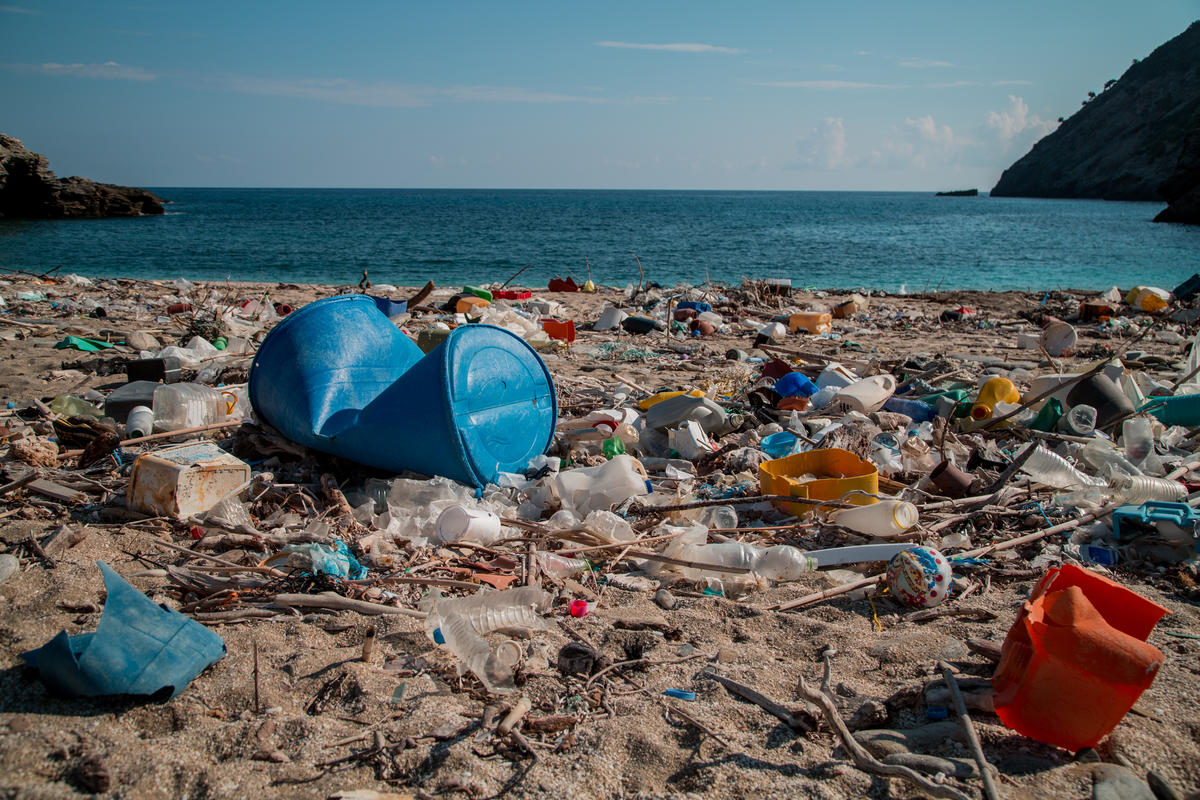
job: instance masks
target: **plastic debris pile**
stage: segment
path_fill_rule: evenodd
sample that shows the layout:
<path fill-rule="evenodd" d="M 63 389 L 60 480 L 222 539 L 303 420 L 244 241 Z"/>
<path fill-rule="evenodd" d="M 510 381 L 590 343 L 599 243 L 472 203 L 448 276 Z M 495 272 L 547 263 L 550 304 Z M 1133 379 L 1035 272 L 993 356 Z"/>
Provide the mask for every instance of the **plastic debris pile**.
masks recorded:
<path fill-rule="evenodd" d="M 786 614 L 826 603 L 868 604 L 872 630 L 915 624 L 920 615 L 966 608 L 964 599 L 1013 573 L 1039 579 L 1024 609 L 1012 608 L 1007 638 L 984 651 L 997 665 L 986 712 L 1022 735 L 1073 750 L 1095 746 L 1118 725 L 1168 657 L 1146 639 L 1167 609 L 1122 586 L 1123 576 L 1195 586 L 1199 561 L 1200 310 L 1191 281 L 1170 292 L 1149 286 L 1085 297 L 1056 291 L 1028 297 L 1013 319 L 995 319 L 951 299 L 940 314 L 922 313 L 880 293 L 794 293 L 783 282 L 609 289 L 584 320 L 563 296 L 595 285 L 559 279 L 550 292 L 510 289 L 425 290 L 403 301 L 396 286 L 298 307 L 180 279 L 146 300 L 135 283 L 68 278 L 3 293 L 4 335 L 95 355 L 56 371 L 46 396 L 10 402 L 4 432 L 5 503 L 31 503 L 36 516 L 70 509 L 87 524 L 150 525 L 164 537 L 155 559 L 187 554 L 221 570 L 188 559 L 161 573 L 171 609 L 132 601 L 118 574 L 103 566 L 110 597 L 96 634 L 63 635 L 25 656 L 49 687 L 75 694 L 180 692 L 225 649 L 204 627 L 284 618 L 300 609 L 415 620 L 433 644 L 458 691 L 509 698 L 549 675 L 580 694 L 617 662 L 570 632 L 609 607 L 610 592 L 643 594 L 669 612 L 682 597 Z M 115 636 L 139 614 L 166 628 L 188 626 L 178 660 L 148 644 L 124 672 L 102 675 Z M 991 338 L 990 351 L 881 353 L 869 344 L 880 331 L 910 335 L 947 330 Z M 72 545 L 59 535 L 0 556 L 0 582 Z M 355 314 L 355 324 L 312 323 L 318 306 Z M 1045 706 L 1059 691 L 1081 695 L 1073 715 Z M 54 323 L 118 317 L 128 329 Z M 1092 710 L 1082 696 L 1109 698 Z"/>

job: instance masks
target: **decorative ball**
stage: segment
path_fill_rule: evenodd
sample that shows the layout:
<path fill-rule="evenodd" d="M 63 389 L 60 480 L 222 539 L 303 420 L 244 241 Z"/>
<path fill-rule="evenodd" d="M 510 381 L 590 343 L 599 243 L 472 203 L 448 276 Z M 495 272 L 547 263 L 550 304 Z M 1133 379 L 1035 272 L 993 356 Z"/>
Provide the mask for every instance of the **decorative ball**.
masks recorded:
<path fill-rule="evenodd" d="M 950 592 L 953 580 L 951 567 L 947 558 L 937 550 L 929 547 L 919 546 L 898 553 L 891 559 L 886 574 L 886 582 L 893 596 L 904 604 L 918 608 L 928 608 L 940 604 Z"/>

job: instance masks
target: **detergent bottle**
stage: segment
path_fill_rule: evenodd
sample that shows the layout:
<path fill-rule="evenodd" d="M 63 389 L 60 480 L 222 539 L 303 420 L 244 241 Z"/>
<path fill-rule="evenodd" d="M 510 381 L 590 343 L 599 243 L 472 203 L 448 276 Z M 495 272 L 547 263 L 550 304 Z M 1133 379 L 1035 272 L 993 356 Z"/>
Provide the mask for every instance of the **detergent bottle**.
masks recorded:
<path fill-rule="evenodd" d="M 990 419 L 998 402 L 1014 404 L 1021 403 L 1020 393 L 1011 380 L 1001 377 L 993 377 L 983 384 L 977 396 L 976 401 L 971 411 L 972 418 L 976 420 Z"/>

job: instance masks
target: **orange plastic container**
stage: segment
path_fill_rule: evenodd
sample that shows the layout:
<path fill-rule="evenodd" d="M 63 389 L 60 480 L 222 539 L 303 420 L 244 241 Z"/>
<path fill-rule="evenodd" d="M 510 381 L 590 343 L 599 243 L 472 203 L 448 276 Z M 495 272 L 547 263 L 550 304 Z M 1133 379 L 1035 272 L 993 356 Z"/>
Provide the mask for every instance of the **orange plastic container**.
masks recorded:
<path fill-rule="evenodd" d="M 459 299 L 456 304 L 456 313 L 462 313 L 466 314 L 479 313 L 490 305 L 489 301 L 477 296 L 469 295 Z"/>
<path fill-rule="evenodd" d="M 545 318 L 541 320 L 542 329 L 553 339 L 565 341 L 569 344 L 575 340 L 576 336 L 575 326 L 573 320 L 564 321 L 549 318 Z"/>
<path fill-rule="evenodd" d="M 995 406 L 998 402 L 1015 403 L 1020 403 L 1020 393 L 1011 380 L 1001 377 L 995 377 L 986 381 L 981 388 L 971 412 L 972 418 L 976 420 L 990 419 L 993 415 Z"/>
<path fill-rule="evenodd" d="M 1026 736 L 1074 751 L 1096 745 L 1118 724 L 1155 677 L 1164 660 L 1163 653 L 1145 641 L 1153 627 L 1169 611 L 1101 575 L 1070 565 L 1050 570 L 1036 586 L 1006 638 L 993 680 L 996 712 L 1006 726 Z"/>
<path fill-rule="evenodd" d="M 841 500 L 849 491 L 860 490 L 873 494 L 878 493 L 879 480 L 877 466 L 849 451 L 837 448 L 828 448 L 799 453 L 762 463 L 759 468 L 761 493 L 820 500 Z M 804 516 L 812 511 L 813 505 L 781 502 L 774 503 L 777 507 L 797 516 Z M 861 494 L 853 494 L 846 498 L 846 502 L 858 505 L 875 504 L 877 499 Z M 802 482 L 796 478 L 812 474 L 816 479 Z"/>
<path fill-rule="evenodd" d="M 829 333 L 832 329 L 831 323 L 832 317 L 829 312 L 799 312 L 790 316 L 788 326 L 790 332 L 795 332 L 802 328 L 813 334 Z"/>

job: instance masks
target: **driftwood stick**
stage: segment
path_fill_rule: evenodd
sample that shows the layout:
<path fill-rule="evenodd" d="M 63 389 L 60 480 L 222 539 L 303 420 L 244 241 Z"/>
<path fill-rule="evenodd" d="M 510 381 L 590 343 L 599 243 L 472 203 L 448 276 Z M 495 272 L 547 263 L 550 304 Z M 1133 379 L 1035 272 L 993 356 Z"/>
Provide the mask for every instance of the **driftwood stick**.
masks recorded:
<path fill-rule="evenodd" d="M 750 687 L 714 672 L 705 671 L 702 674 L 720 683 L 733 694 L 758 706 L 768 713 L 784 722 L 788 727 L 797 732 L 810 732 L 814 730 L 813 724 L 805 715 L 792 713 L 786 706 L 764 695 Z"/>
<path fill-rule="evenodd" d="M 953 698 L 956 711 L 963 727 L 980 772 L 983 782 L 985 796 L 990 800 L 999 800 L 999 793 L 993 780 L 989 764 L 983 752 L 981 743 L 969 715 L 959 686 L 955 676 L 948 665 L 943 660 L 939 665 Z"/>
<path fill-rule="evenodd" d="M 344 597 L 333 593 L 322 593 L 314 595 L 295 593 L 282 593 L 275 595 L 274 600 L 276 604 L 295 607 L 322 608 L 336 610 L 347 610 L 366 615 L 403 615 L 423 620 L 427 613 L 407 608 L 388 606 Z"/>
<path fill-rule="evenodd" d="M 935 783 L 907 767 L 880 762 L 876 759 L 854 739 L 830 697 L 814 689 L 801 677 L 799 681 L 798 690 L 802 698 L 818 707 L 826 721 L 838 736 L 843 747 L 859 769 L 877 776 L 887 778 L 900 778 L 915 786 L 931 797 L 944 798 L 951 800 L 970 800 L 969 796 L 951 787 Z"/>

